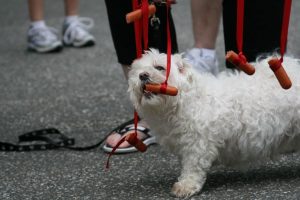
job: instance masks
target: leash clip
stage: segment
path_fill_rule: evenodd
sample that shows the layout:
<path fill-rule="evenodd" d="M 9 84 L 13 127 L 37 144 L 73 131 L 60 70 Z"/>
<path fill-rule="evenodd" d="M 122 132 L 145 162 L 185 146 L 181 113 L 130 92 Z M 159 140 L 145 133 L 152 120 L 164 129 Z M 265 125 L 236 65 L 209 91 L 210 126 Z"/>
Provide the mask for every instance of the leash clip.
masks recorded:
<path fill-rule="evenodd" d="M 159 29 L 159 27 L 161 23 L 159 18 L 154 14 L 150 20 L 150 25 L 156 29 Z"/>

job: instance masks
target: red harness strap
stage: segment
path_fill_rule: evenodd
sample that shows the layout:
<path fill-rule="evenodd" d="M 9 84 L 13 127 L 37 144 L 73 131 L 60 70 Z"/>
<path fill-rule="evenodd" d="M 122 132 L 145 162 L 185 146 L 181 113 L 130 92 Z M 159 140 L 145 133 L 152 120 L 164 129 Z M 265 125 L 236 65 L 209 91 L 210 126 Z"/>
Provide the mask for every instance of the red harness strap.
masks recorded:
<path fill-rule="evenodd" d="M 271 69 L 272 69 L 280 84 L 283 89 L 289 89 L 292 85 L 292 83 L 290 79 L 284 69 L 282 65 L 283 59 L 286 49 L 287 40 L 288 32 L 288 28 L 290 16 L 292 0 L 285 0 L 284 5 L 284 10 L 282 24 L 281 36 L 280 43 L 280 51 L 281 57 L 280 59 L 276 58 L 273 58 L 268 62 Z"/>
<path fill-rule="evenodd" d="M 226 56 L 226 60 L 230 62 L 238 68 L 243 71 L 249 75 L 251 75 L 255 73 L 255 68 L 247 62 L 247 60 L 242 50 L 243 48 L 243 42 L 244 14 L 244 0 L 237 0 L 237 16 L 236 35 L 237 48 L 239 52 L 237 55 L 235 52 L 231 51 L 227 52 Z"/>

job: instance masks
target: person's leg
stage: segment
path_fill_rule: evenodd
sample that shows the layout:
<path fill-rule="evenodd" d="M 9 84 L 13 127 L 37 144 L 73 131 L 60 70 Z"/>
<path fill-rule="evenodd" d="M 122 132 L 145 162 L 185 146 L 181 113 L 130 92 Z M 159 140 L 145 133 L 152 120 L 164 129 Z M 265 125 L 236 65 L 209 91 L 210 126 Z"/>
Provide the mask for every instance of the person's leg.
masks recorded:
<path fill-rule="evenodd" d="M 127 82 L 128 77 L 128 73 L 130 69 L 130 66 L 132 62 L 136 57 L 135 41 L 134 36 L 134 31 L 133 24 L 127 24 L 125 20 L 125 15 L 132 10 L 131 3 L 130 1 L 119 1 L 119 2 L 111 0 L 106 0 L 105 3 L 106 5 L 109 22 L 112 37 L 114 45 L 117 55 L 118 61 L 121 65 L 126 81 Z M 115 146 L 123 136 L 120 134 L 120 130 L 112 133 L 106 138 L 106 143 L 103 148 L 105 151 L 109 152 L 111 148 Z M 142 139 L 147 136 L 142 132 L 137 130 L 137 138 Z M 126 148 L 131 149 L 130 144 L 124 142 L 119 148 Z M 148 128 L 148 126 L 141 120 L 138 125 Z M 135 131 L 132 130 L 123 134 L 129 134 Z"/>
<path fill-rule="evenodd" d="M 118 134 L 120 133 L 113 133 L 107 138 L 106 142 L 110 147 L 114 147 L 119 141 L 122 137 L 123 135 Z M 128 80 L 128 74 L 130 70 L 130 65 L 121 64 L 125 79 Z M 146 122 L 142 119 L 138 122 L 139 126 L 144 127 L 148 129 L 149 129 L 149 127 Z M 147 137 L 143 132 L 139 131 L 137 131 L 137 137 L 141 140 Z M 128 147 L 131 145 L 127 142 L 124 142 L 119 147 L 121 148 Z M 133 130 L 132 130 L 124 134 L 129 134 L 135 131 Z"/>
<path fill-rule="evenodd" d="M 44 52 L 50 52 L 57 51 L 61 50 L 62 46 L 62 45 L 53 29 L 46 26 L 46 24 L 44 20 L 44 15 L 43 0 L 28 0 L 29 17 L 31 22 L 27 33 L 28 41 L 28 49 L 34 51 L 43 53 Z"/>
<path fill-rule="evenodd" d="M 122 67 L 126 81 L 128 78 L 128 73 L 130 69 L 130 65 L 136 57 L 135 39 L 134 34 L 134 29 L 133 24 L 127 24 L 125 20 L 125 16 L 127 13 L 132 11 L 132 6 L 131 1 L 127 0 L 120 1 L 118 0 L 105 0 L 109 22 L 112 37 L 114 45 L 118 60 Z M 156 16 L 160 19 L 159 31 L 153 27 L 149 25 L 149 47 L 155 48 L 162 52 L 166 52 L 167 48 L 166 29 L 165 31 L 166 23 L 166 8 L 163 6 L 157 6 Z M 114 147 L 121 138 L 120 132 L 113 132 L 107 139 L 103 149 L 108 152 L 112 149 L 107 146 Z M 172 44 L 172 53 L 178 52 L 178 48 L 177 44 L 174 23 L 170 14 L 170 24 Z M 138 138 L 141 139 L 148 137 L 146 132 L 137 130 Z M 138 124 L 140 127 L 149 128 L 146 122 L 142 118 Z M 120 149 L 130 147 L 129 143 L 123 143 Z M 151 144 L 155 142 L 154 137 L 152 136 L 148 136 L 149 142 L 151 139 Z M 133 132 L 133 129 L 129 131 L 125 131 L 125 135 Z"/>
<path fill-rule="evenodd" d="M 65 45 L 77 47 L 91 46 L 95 44 L 95 40 L 93 36 L 89 33 L 89 29 L 91 29 L 92 28 L 94 23 L 92 19 L 88 18 L 80 18 L 78 17 L 79 9 L 79 1 L 77 0 L 65 0 L 65 18 L 63 28 L 63 34 L 64 32 L 63 40 Z"/>
<path fill-rule="evenodd" d="M 122 67 L 123 72 L 126 80 L 128 80 L 128 74 L 130 70 L 130 65 L 121 65 Z"/>
<path fill-rule="evenodd" d="M 43 4 L 43 0 L 28 0 L 29 15 L 30 19 L 31 22 L 44 20 L 44 15 Z"/>
<path fill-rule="evenodd" d="M 78 9 L 79 5 L 78 7 L 79 3 L 78 0 L 66 0 L 64 1 L 65 3 L 65 15 L 68 16 L 77 16 L 78 14 Z"/>
<path fill-rule="evenodd" d="M 222 9 L 222 0 L 191 0 L 191 10 L 194 40 L 194 47 L 186 53 L 186 56 L 197 71 L 202 72 L 210 72 L 216 75 L 218 72 L 218 66 L 215 53 L 215 48 L 219 27 Z"/>
<path fill-rule="evenodd" d="M 111 0 L 105 0 L 107 11 L 111 33 L 115 49 L 117 55 L 118 61 L 121 65 L 126 81 L 127 82 L 128 77 L 128 73 L 130 69 L 130 66 L 132 62 L 136 57 L 135 41 L 134 36 L 134 31 L 133 24 L 127 24 L 125 20 L 125 15 L 132 10 L 131 2 L 127 0 L 121 1 Z M 103 148 L 104 151 L 109 152 L 119 141 L 123 136 L 119 131 L 115 131 L 117 132 L 113 132 L 109 135 Z M 129 152 L 131 147 L 127 142 L 123 142 L 119 149 L 128 149 Z M 143 132 L 137 131 L 137 137 L 140 139 L 147 137 Z M 147 124 L 143 124 L 143 120 L 141 120 L 138 125 L 148 128 Z M 131 129 L 123 134 L 129 134 L 133 132 Z"/>
<path fill-rule="evenodd" d="M 222 8 L 222 4 L 221 0 L 191 0 L 191 8 L 192 20 L 194 39 L 194 47 L 198 48 L 215 49 L 216 40 L 218 33 L 221 14 Z"/>

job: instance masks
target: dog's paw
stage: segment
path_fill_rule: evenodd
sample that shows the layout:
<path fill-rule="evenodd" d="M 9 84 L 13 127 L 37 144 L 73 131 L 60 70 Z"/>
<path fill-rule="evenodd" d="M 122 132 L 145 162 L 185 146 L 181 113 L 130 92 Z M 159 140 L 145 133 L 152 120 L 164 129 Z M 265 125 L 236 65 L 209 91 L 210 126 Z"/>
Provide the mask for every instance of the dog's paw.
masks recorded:
<path fill-rule="evenodd" d="M 173 186 L 171 192 L 174 196 L 181 198 L 184 198 L 189 197 L 195 194 L 200 191 L 201 188 L 200 185 L 194 182 L 186 180 L 181 180 L 183 181 L 176 182 Z"/>

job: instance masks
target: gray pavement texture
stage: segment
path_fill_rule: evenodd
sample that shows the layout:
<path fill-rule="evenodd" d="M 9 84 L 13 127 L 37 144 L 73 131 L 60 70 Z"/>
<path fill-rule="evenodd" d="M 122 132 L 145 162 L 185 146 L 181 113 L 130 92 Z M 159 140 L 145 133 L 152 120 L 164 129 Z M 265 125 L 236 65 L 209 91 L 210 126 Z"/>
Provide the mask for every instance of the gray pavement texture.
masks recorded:
<path fill-rule="evenodd" d="M 94 18 L 96 23 L 93 32 L 98 42 L 95 47 L 82 49 L 66 48 L 60 53 L 43 55 L 26 52 L 26 33 L 29 22 L 26 1 L 8 0 L 0 0 L 0 70 L 0 141 L 17 142 L 17 136 L 25 132 L 46 127 L 56 127 L 68 136 L 77 138 L 77 145 L 82 146 L 94 143 L 99 140 L 110 130 L 133 116 L 133 110 L 126 93 L 126 83 L 116 57 L 108 26 L 108 22 L 104 2 L 95 0 L 81 1 L 81 15 Z M 170 189 L 180 172 L 180 168 L 177 158 L 163 151 L 158 145 L 153 145 L 147 152 L 113 156 L 110 171 L 104 169 L 107 156 L 100 149 L 84 152 L 61 150 L 38 152 L 14 153 L 0 152 L 0 200 L 47 199 L 150 199 L 176 199 L 170 195 Z M 191 199 L 300 199 L 300 154 L 292 154 L 287 156 L 282 156 L 280 160 L 257 166 L 243 172 L 216 166 L 209 174 L 207 181 L 201 193 Z M 180 52 L 191 47 L 193 42 L 192 37 L 189 1 L 179 0 L 177 5 L 172 6 L 176 25 Z M 300 13 L 300 1 L 294 0 L 289 34 L 288 53 L 299 57 L 300 53 Z M 63 1 L 45 1 L 46 17 L 48 24 L 60 30 L 63 18 Z M 224 61 L 224 49 L 222 31 L 221 27 L 218 39 L 218 51 L 220 62 Z"/>

